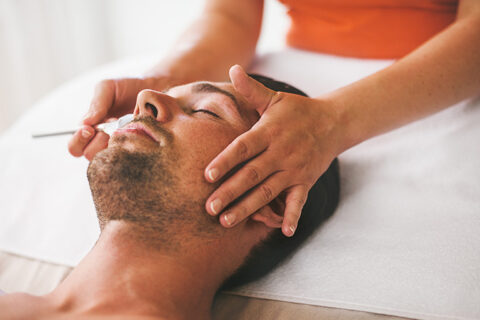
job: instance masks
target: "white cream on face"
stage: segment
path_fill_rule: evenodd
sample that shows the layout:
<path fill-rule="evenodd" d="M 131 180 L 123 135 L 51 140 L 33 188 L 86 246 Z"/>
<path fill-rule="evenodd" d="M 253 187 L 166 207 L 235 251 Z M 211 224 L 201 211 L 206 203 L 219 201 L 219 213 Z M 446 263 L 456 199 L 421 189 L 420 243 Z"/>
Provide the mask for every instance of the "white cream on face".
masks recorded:
<path fill-rule="evenodd" d="M 118 129 L 123 127 L 134 120 L 134 115 L 132 114 L 126 114 L 118 119 L 118 120 L 106 123 L 103 123 L 96 126 L 97 131 L 102 131 L 110 136 L 112 135 L 114 131 Z"/>

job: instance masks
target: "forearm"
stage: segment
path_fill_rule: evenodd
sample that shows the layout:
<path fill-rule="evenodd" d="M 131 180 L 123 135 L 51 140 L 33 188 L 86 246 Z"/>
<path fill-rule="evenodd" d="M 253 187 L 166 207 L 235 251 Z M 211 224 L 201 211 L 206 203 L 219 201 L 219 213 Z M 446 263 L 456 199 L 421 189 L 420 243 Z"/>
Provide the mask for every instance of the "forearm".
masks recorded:
<path fill-rule="evenodd" d="M 344 138 L 338 151 L 339 153 L 363 141 L 439 111 L 453 104 L 480 92 L 480 16 L 476 14 L 459 20 L 445 30 L 411 53 L 392 65 L 370 76 L 320 98 L 329 100 L 335 107 L 340 124 L 344 131 Z"/>
<path fill-rule="evenodd" d="M 263 10 L 263 0 L 239 2 L 233 5 L 225 4 L 218 5 L 213 0 L 208 4 L 200 18 L 195 21 L 182 35 L 166 57 L 147 73 L 154 76 L 158 75 L 171 77 L 178 84 L 186 83 L 199 80 L 220 81 L 228 81 L 228 69 L 234 64 L 249 65 L 253 58 L 260 30 Z M 226 9 L 221 6 L 228 6 Z"/>

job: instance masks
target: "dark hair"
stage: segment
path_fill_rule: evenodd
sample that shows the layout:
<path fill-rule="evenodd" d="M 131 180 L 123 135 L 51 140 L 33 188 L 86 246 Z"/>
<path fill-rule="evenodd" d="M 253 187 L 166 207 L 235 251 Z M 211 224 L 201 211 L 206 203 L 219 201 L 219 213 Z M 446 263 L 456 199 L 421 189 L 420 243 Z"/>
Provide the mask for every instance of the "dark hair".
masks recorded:
<path fill-rule="evenodd" d="M 318 179 L 309 192 L 307 201 L 302 212 L 295 235 L 291 238 L 287 238 L 282 234 L 280 229 L 275 229 L 268 238 L 253 249 L 241 267 L 231 276 L 225 281 L 221 289 L 230 289 L 236 286 L 245 284 L 258 279 L 272 270 L 281 262 L 290 256 L 296 249 L 300 247 L 311 234 L 317 229 L 319 225 L 330 217 L 333 213 L 338 203 L 339 197 L 339 175 L 338 160 L 335 159 L 324 174 Z M 279 91 L 307 96 L 304 92 L 283 82 L 277 81 L 271 78 L 254 74 L 248 75 L 258 81 L 268 88 L 277 91 Z"/>

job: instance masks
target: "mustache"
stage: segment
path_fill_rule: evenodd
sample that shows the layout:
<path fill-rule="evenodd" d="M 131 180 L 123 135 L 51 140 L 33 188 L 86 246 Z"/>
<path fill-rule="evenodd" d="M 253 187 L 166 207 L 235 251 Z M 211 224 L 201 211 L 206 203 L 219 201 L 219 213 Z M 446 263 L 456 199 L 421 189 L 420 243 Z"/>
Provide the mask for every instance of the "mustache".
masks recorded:
<path fill-rule="evenodd" d="M 156 121 L 153 117 L 149 116 L 140 116 L 135 118 L 132 122 L 133 123 L 141 123 L 153 131 L 154 134 L 157 135 L 164 137 L 167 141 L 170 144 L 173 140 L 173 134 L 166 129 L 161 126 L 158 121 Z"/>

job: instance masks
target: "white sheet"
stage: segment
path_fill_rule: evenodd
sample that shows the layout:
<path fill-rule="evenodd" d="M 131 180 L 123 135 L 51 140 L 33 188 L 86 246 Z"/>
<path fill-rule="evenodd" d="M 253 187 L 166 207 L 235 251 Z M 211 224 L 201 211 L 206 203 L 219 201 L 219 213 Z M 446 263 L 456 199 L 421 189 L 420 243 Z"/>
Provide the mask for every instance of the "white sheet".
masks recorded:
<path fill-rule="evenodd" d="M 335 214 L 294 257 L 262 280 L 239 289 L 237 293 L 242 295 L 428 319 L 480 319 L 480 172 L 478 164 L 480 159 L 480 103 L 479 99 L 463 102 L 434 116 L 364 143 L 348 151 L 340 157 L 342 185 L 340 206 Z M 0 184 L 0 249 L 54 262 L 75 265 L 93 244 L 98 234 L 94 211 L 85 177 L 86 160 L 70 158 L 66 150 L 67 136 L 31 141 L 25 129 L 33 125 L 36 130 L 58 128 L 61 121 L 74 125 L 88 106 L 93 84 L 106 75 L 131 74 L 154 61 L 154 57 L 143 57 L 115 64 L 85 76 L 59 89 L 40 103 L 0 139 L 0 170 L 2 178 Z M 298 86 L 312 96 L 349 83 L 388 65 L 391 61 L 358 60 L 315 54 L 290 49 L 258 59 L 253 70 Z"/>

